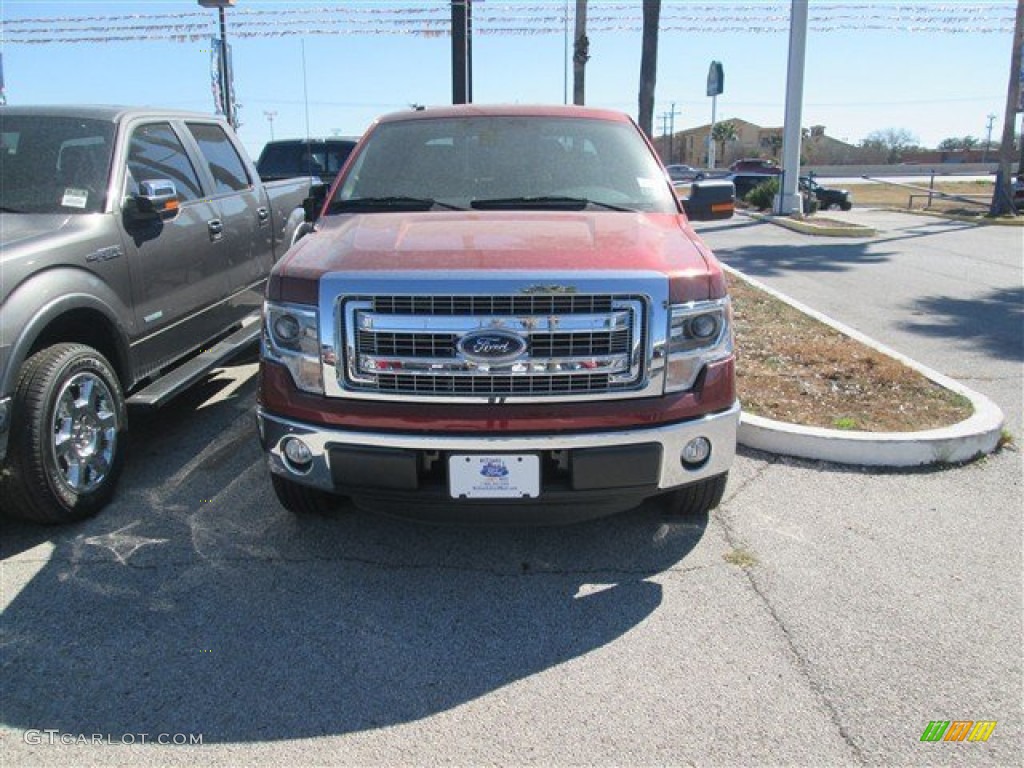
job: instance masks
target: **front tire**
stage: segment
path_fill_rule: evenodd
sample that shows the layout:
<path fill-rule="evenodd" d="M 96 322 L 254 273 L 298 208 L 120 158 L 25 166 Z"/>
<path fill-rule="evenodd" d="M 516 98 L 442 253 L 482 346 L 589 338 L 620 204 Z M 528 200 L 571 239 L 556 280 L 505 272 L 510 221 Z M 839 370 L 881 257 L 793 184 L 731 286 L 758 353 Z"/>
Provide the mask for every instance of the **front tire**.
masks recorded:
<path fill-rule="evenodd" d="M 3 492 L 5 511 L 12 516 L 32 522 L 50 524 L 66 523 L 86 518 L 98 512 L 111 499 L 124 462 L 127 433 L 126 405 L 119 381 L 110 364 L 100 353 L 86 345 L 63 343 L 42 350 L 31 357 L 22 367 L 12 403 L 13 420 L 7 460 L 0 487 Z"/>
<path fill-rule="evenodd" d="M 692 518 L 703 517 L 718 506 L 724 494 L 729 473 L 724 473 L 681 488 L 666 495 L 666 511 L 670 516 Z"/>

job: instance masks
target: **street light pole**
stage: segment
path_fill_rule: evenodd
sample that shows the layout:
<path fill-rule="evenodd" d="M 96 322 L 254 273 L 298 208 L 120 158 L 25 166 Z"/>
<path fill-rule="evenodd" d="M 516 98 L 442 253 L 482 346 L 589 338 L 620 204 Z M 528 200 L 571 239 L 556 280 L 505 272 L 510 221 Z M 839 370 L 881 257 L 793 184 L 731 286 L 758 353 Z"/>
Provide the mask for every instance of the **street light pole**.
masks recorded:
<path fill-rule="evenodd" d="M 199 5 L 206 8 L 214 8 L 218 9 L 220 41 L 219 72 L 221 84 L 221 106 L 226 119 L 233 127 L 237 128 L 237 122 L 234 112 L 234 106 L 232 100 L 232 81 L 229 65 L 228 51 L 226 39 L 225 7 L 234 7 L 236 0 L 198 0 Z"/>
<path fill-rule="evenodd" d="M 983 150 L 982 163 L 986 163 L 988 158 L 988 153 L 991 143 L 993 128 L 997 116 L 994 113 L 987 116 L 988 121 L 987 126 L 987 135 L 985 144 Z"/>

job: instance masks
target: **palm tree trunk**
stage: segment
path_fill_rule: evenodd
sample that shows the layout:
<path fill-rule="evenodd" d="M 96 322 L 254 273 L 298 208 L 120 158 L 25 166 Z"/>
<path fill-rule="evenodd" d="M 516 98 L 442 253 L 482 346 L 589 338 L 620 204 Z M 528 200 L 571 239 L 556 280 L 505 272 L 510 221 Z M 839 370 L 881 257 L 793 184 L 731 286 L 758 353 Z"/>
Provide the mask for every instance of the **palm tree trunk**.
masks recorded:
<path fill-rule="evenodd" d="M 658 28 L 660 18 L 661 0 L 643 0 L 643 21 L 638 124 L 647 136 L 653 140 L 653 120 L 657 59 Z"/>

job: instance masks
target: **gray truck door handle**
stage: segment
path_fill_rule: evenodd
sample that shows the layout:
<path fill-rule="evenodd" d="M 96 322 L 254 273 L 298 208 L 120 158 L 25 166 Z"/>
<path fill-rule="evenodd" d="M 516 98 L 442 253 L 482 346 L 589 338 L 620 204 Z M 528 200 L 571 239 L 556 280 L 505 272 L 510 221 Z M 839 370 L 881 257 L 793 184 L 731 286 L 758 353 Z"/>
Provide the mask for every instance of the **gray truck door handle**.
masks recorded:
<path fill-rule="evenodd" d="M 269 209 L 265 207 L 259 207 L 256 212 L 260 226 L 265 225 L 269 220 Z"/>
<path fill-rule="evenodd" d="M 221 220 L 217 219 L 207 221 L 208 229 L 211 241 L 215 241 L 220 240 L 223 236 L 223 224 Z"/>

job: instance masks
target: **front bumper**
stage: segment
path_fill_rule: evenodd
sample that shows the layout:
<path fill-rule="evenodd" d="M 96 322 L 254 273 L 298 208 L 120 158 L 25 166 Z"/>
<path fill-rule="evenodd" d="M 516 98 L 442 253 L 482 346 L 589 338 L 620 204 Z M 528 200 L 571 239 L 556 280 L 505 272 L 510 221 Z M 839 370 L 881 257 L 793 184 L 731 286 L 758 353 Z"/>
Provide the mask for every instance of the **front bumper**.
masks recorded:
<path fill-rule="evenodd" d="M 286 419 L 258 408 L 259 431 L 271 471 L 296 483 L 352 498 L 358 505 L 405 516 L 458 516 L 459 510 L 488 516 L 521 519 L 539 511 L 541 520 L 566 521 L 609 514 L 637 506 L 643 499 L 728 472 L 734 460 L 740 411 L 738 402 L 725 411 L 682 422 L 637 429 L 570 434 L 526 435 L 492 434 L 463 436 L 401 433 L 374 433 L 329 429 Z M 452 454 L 535 454 L 541 458 L 541 489 L 537 498 L 469 500 L 450 497 L 445 458 Z M 684 445 L 699 436 L 710 441 L 712 451 L 705 462 L 694 468 L 680 461 Z M 283 442 L 290 437 L 300 439 L 312 453 L 312 463 L 300 468 L 290 463 L 283 453 Z"/>

